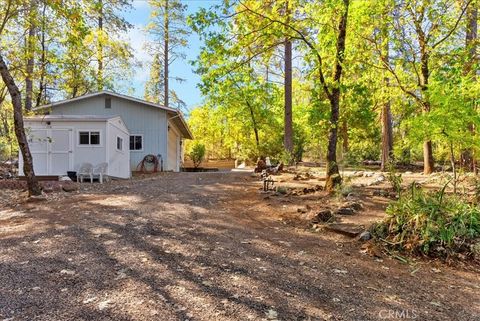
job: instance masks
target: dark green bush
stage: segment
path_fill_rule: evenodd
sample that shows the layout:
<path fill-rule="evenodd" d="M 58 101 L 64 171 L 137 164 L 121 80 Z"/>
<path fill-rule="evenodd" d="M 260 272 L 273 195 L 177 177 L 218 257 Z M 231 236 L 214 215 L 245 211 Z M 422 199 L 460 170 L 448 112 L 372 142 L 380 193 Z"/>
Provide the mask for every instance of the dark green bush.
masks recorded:
<path fill-rule="evenodd" d="M 189 155 L 193 163 L 195 168 L 197 168 L 204 159 L 206 150 L 204 145 L 200 143 L 196 142 L 193 146 L 191 151 Z"/>
<path fill-rule="evenodd" d="M 440 191 L 432 192 L 426 192 L 412 184 L 411 190 L 407 192 L 397 201 L 391 203 L 387 208 L 387 218 L 381 223 L 374 227 L 374 234 L 391 246 L 401 250 L 435 256 L 446 255 L 457 252 L 468 252 L 472 243 L 480 236 L 480 209 L 477 205 L 473 205 L 458 196 L 445 194 L 445 188 Z"/>

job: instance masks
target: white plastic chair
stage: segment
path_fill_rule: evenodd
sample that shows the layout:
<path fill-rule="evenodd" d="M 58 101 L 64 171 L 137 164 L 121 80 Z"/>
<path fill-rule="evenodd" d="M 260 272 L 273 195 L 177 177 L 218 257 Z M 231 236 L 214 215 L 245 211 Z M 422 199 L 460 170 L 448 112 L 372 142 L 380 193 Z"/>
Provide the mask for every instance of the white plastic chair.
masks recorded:
<path fill-rule="evenodd" d="M 103 179 L 105 174 L 106 175 L 108 167 L 108 163 L 104 162 L 97 165 L 93 168 L 93 176 L 97 176 L 99 177 L 99 181 L 102 185 L 103 183 Z"/>
<path fill-rule="evenodd" d="M 77 173 L 77 182 L 79 182 L 79 181 L 83 183 L 83 180 L 85 176 L 90 178 L 90 182 L 93 183 L 93 165 L 89 163 L 82 163 Z"/>

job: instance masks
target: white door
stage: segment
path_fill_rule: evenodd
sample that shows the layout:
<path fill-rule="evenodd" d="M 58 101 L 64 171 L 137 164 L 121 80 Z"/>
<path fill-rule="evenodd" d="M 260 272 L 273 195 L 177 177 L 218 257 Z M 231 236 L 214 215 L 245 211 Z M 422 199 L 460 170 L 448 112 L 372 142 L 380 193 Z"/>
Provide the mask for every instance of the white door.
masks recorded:
<path fill-rule="evenodd" d="M 73 133 L 72 129 L 31 129 L 28 135 L 28 141 L 33 160 L 33 165 L 36 175 L 46 176 L 47 175 L 66 175 L 66 172 L 72 169 L 73 165 Z"/>
<path fill-rule="evenodd" d="M 28 143 L 32 156 L 33 162 L 33 166 L 34 170 L 37 175 L 48 175 L 48 165 L 49 161 L 48 152 L 48 141 L 49 141 L 47 129 L 31 129 L 28 134 Z"/>
<path fill-rule="evenodd" d="M 176 171 L 178 171 L 178 137 L 171 127 L 168 133 L 168 149 L 167 170 Z"/>
<path fill-rule="evenodd" d="M 49 157 L 49 175 L 66 175 L 66 172 L 72 169 L 72 158 L 73 154 L 72 145 L 72 129 L 50 129 Z"/>

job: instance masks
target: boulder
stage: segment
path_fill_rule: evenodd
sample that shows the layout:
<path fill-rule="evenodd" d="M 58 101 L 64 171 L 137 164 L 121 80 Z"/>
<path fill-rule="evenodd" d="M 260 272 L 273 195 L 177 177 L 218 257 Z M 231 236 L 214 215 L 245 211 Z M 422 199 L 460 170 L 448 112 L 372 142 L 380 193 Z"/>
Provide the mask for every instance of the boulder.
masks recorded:
<path fill-rule="evenodd" d="M 316 214 L 313 220 L 313 221 L 318 222 L 328 222 L 333 220 L 334 216 L 331 210 L 322 210 Z"/>
<path fill-rule="evenodd" d="M 339 208 L 335 213 L 335 214 L 342 215 L 351 215 L 355 214 L 355 209 L 354 209 L 350 207 L 341 207 L 343 208 Z"/>
<path fill-rule="evenodd" d="M 364 229 L 363 227 L 353 224 L 349 223 L 339 223 L 337 224 L 330 224 L 325 227 L 326 229 L 336 233 L 345 235 L 354 238 L 352 237 L 356 237 L 365 230 Z"/>
<path fill-rule="evenodd" d="M 367 241 L 371 239 L 372 237 L 371 233 L 369 231 L 365 231 L 360 234 L 359 239 L 361 241 Z"/>
<path fill-rule="evenodd" d="M 364 205 L 360 202 L 358 202 L 352 201 L 347 203 L 343 206 L 341 207 L 346 208 L 351 208 L 355 210 L 355 211 L 359 211 L 363 209 Z"/>

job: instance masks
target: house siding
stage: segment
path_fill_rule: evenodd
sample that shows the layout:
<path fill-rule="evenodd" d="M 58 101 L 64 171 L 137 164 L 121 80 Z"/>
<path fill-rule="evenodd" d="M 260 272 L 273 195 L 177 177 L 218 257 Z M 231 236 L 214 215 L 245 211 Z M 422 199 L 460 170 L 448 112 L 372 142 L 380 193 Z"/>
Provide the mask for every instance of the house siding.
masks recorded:
<path fill-rule="evenodd" d="M 51 108 L 51 115 L 91 115 L 120 116 L 123 120 L 131 135 L 143 135 L 143 151 L 130 151 L 130 166 L 131 170 L 136 170 L 138 163 L 148 154 L 161 155 L 165 169 L 167 161 L 168 133 L 167 128 L 167 115 L 166 111 L 139 103 L 111 96 L 111 108 L 105 108 L 105 99 L 107 95 L 101 95 L 77 101 L 68 102 Z M 127 150 L 129 147 L 129 142 L 127 142 Z"/>

